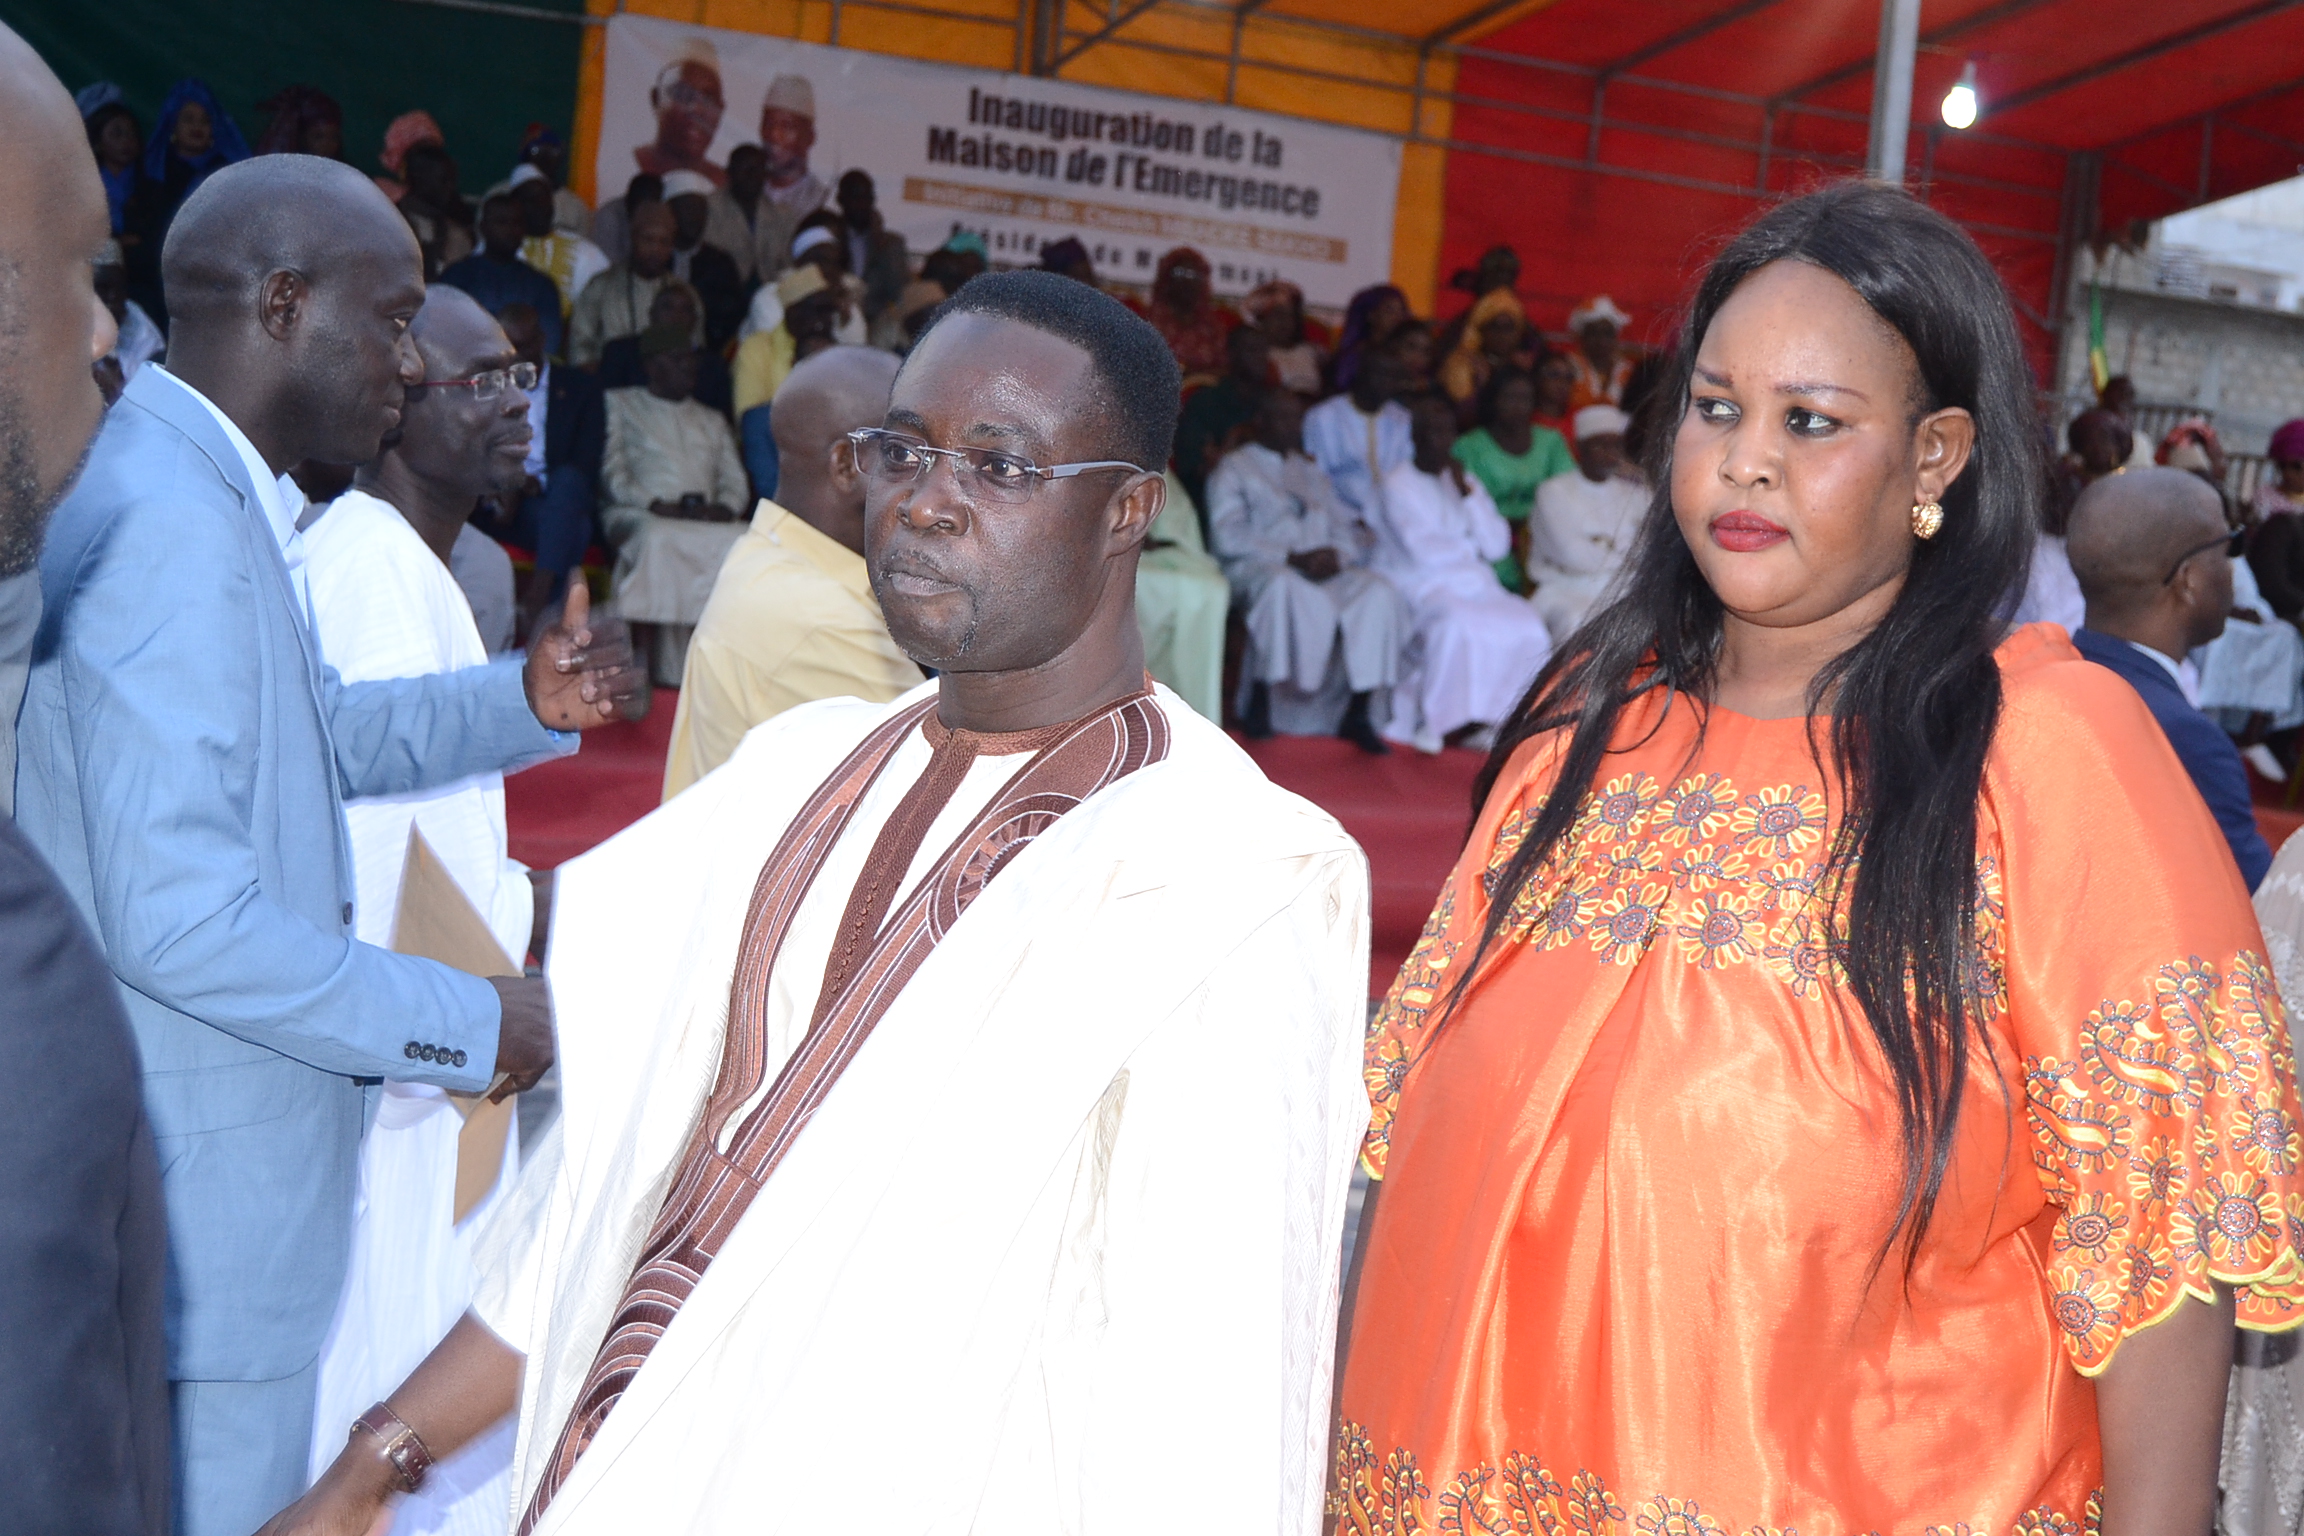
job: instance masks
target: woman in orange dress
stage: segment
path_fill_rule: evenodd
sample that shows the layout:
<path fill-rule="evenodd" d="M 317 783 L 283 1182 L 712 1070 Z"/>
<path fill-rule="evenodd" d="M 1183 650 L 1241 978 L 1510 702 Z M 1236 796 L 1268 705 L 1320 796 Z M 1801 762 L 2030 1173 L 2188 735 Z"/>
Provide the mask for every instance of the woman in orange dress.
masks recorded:
<path fill-rule="evenodd" d="M 2136 695 L 2045 625 L 2006 634 L 1995 616 L 2023 582 L 2039 487 L 2028 375 L 1998 278 L 1965 235 L 1897 190 L 1853 182 L 1778 206 L 1723 251 L 1700 287 L 1676 367 L 1683 414 L 1652 468 L 1658 494 L 1622 597 L 1569 638 L 1497 743 L 1472 840 L 1369 1037 L 1371 1203 L 1356 1265 L 1334 1492 L 1340 1531 L 1682 1536 L 2206 1532 L 2213 1516 L 2219 1428 L 2234 1323 L 2273 1330 L 2304 1320 L 2304 1154 L 2287 1030 L 2245 891 L 2210 818 Z"/>

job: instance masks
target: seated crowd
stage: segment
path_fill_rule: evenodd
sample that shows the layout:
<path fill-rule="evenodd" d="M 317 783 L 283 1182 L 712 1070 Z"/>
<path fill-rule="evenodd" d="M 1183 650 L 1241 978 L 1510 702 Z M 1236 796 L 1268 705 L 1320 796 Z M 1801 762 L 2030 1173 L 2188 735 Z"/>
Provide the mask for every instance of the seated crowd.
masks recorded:
<path fill-rule="evenodd" d="M 2188 413 L 2155 441 L 2134 426 L 2137 392 L 2128 377 L 2112 376 L 2064 429 L 2065 450 L 2054 464 L 2026 592 L 2010 618 L 2057 623 L 2071 633 L 2084 655 L 2128 677 L 2145 699 L 2221 827 L 2252 890 L 2261 882 L 2273 856 L 2254 820 L 2250 774 L 2279 785 L 2295 774 L 2304 745 L 2304 458 L 2304 419 L 2287 421 L 2270 438 L 2268 473 L 2247 497 L 2232 495 L 2231 460 L 2208 418 Z M 2189 495 L 2175 499 L 2162 479 L 2151 494 L 2135 488 L 2130 475 L 2159 467 L 2190 476 Z"/>
<path fill-rule="evenodd" d="M 1619 334 L 1630 318 L 1604 295 L 1572 313 L 1565 347 L 1549 348 L 1517 295 L 1518 258 L 1501 246 L 1456 279 L 1471 307 L 1437 331 L 1390 285 L 1357 294 L 1333 330 L 1311 315 L 1294 284 L 1268 280 L 1233 305 L 1219 298 L 1208 259 L 1184 246 L 1167 253 L 1137 308 L 1170 346 L 1184 380 L 1168 503 L 1139 574 L 1139 611 L 1153 673 L 1201 712 L 1247 731 L 1337 732 L 1370 752 L 1482 739 L 1610 583 L 1649 497 L 1623 446 L 1636 370 Z M 532 127 L 505 179 L 471 200 L 435 121 L 412 111 L 388 129 L 377 179 L 417 233 L 429 282 L 463 290 L 501 323 L 520 361 L 510 376 L 527 401 L 531 435 L 520 483 L 479 498 L 472 524 L 507 547 L 523 575 L 507 598 L 499 565 L 466 570 L 492 646 L 523 642 L 596 549 L 609 609 L 627 620 L 658 684 L 681 686 L 718 578 L 765 508 L 823 527 L 789 487 L 819 480 L 812 465 L 794 475 L 778 414 L 803 363 L 830 348 L 906 353 L 936 307 L 990 265 L 983 237 L 962 229 L 918 262 L 883 221 L 867 171 L 777 185 L 763 144 L 733 151 L 723 187 L 692 170 L 642 171 L 595 211 L 562 184 L 566 155 L 556 132 Z M 174 210 L 207 173 L 250 152 L 201 84 L 185 82 L 140 161 L 124 160 L 138 127 L 113 91 L 82 93 L 88 135 L 116 197 L 117 260 L 102 275 L 122 339 L 101 369 L 113 394 L 164 345 L 166 305 L 152 261 Z M 340 112 L 323 92 L 285 92 L 258 147 L 343 158 Z M 802 434 L 811 455 L 852 453 L 839 434 L 879 424 L 879 412 L 850 390 L 854 418 Z M 1044 243 L 1038 266 L 1097 287 L 1094 258 L 1080 239 Z M 763 115 L 813 117 L 812 90 L 797 76 L 777 81 Z M 906 678 L 873 662 L 871 684 L 836 670 L 824 688 L 892 697 Z M 865 618 L 877 615 L 859 572 L 823 549 L 819 579 L 848 585 Z M 683 740 L 732 744 L 758 715 L 683 727 Z M 298 480 L 316 506 L 342 491 L 347 472 L 309 465 Z M 668 775 L 674 786 L 718 760 L 710 754 Z M 730 642 L 705 629 L 701 643 L 724 664 Z M 736 691 L 760 699 L 784 686 L 763 678 Z M 760 665 L 809 668 L 787 652 Z"/>

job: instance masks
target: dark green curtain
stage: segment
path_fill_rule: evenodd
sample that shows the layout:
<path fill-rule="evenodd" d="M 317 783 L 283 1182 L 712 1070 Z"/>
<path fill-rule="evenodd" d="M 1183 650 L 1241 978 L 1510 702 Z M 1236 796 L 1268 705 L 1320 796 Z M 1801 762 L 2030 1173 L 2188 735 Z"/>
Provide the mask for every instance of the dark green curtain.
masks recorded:
<path fill-rule="evenodd" d="M 251 144 L 268 120 L 256 105 L 288 84 L 314 85 L 338 99 L 345 112 L 345 158 L 362 171 L 375 173 L 385 125 L 404 111 L 422 107 L 439 121 L 469 196 L 508 174 L 525 124 L 542 121 L 568 136 L 574 111 L 582 26 L 556 20 L 467 11 L 403 0 L 0 0 L 0 19 L 27 38 L 73 92 L 99 79 L 117 82 L 147 135 L 171 83 L 189 74 L 206 79 Z M 529 9 L 580 15 L 582 0 L 519 0 Z"/>

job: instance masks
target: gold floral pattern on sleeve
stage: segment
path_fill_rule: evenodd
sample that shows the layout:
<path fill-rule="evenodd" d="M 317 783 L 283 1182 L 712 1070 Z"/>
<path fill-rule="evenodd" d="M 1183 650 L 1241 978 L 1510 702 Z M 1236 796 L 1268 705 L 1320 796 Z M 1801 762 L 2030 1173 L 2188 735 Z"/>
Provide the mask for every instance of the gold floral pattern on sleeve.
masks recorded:
<path fill-rule="evenodd" d="M 1431 1010 L 1443 1000 L 1460 940 L 1452 931 L 1456 893 L 1452 881 L 1442 894 L 1389 993 L 1369 1023 L 1364 1054 L 1364 1075 L 1371 1106 L 1370 1125 L 1362 1148 L 1362 1163 L 1372 1179 L 1384 1176 L 1391 1127 L 1403 1083 Z"/>
<path fill-rule="evenodd" d="M 2263 960 L 2244 951 L 2223 968 L 2196 955 L 2160 966 L 2146 997 L 2105 998 L 2078 1024 L 2073 1059 L 2031 1054 L 2024 1059 L 2026 1093 L 2036 1166 L 2060 1212 L 2051 1238 L 2048 1305 L 2074 1363 L 2085 1375 L 2100 1373 L 2124 1337 L 2164 1319 L 2186 1295 L 2209 1299 L 2217 1282 L 2238 1287 L 2241 1326 L 2272 1330 L 2296 1326 L 2304 1296 L 2304 1192 L 2294 1187 L 2304 1140 L 2299 1132 L 2286 1021 Z"/>

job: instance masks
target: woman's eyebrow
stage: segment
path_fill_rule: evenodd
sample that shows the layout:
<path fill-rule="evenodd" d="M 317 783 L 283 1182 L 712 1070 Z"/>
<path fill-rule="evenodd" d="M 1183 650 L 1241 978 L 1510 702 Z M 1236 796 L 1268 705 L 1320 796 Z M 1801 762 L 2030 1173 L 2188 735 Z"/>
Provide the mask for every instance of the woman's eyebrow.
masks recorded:
<path fill-rule="evenodd" d="M 1789 381 L 1777 383 L 1774 388 L 1778 394 L 1801 396 L 1821 396 L 1844 395 L 1869 403 L 1870 397 L 1863 392 L 1852 387 L 1821 381 Z"/>

